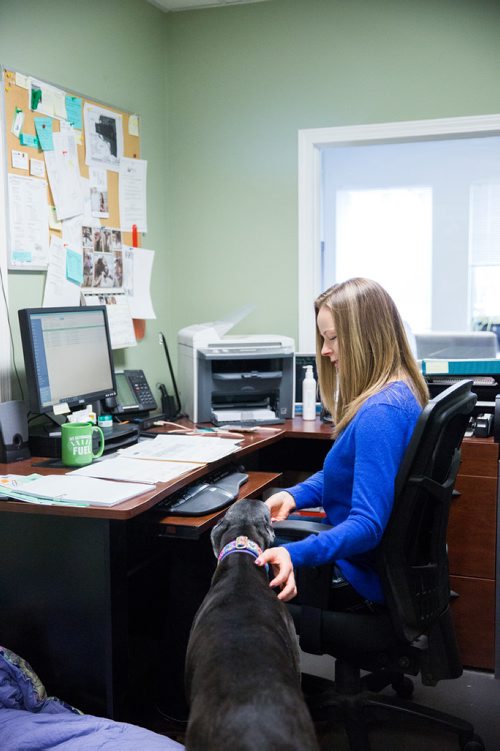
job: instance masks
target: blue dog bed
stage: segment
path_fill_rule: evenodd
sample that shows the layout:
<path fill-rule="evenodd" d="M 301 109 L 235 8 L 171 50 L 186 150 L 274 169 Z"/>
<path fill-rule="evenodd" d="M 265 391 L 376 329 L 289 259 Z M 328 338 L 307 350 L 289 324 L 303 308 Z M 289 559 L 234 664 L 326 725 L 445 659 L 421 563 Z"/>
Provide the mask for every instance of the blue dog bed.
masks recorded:
<path fill-rule="evenodd" d="M 84 714 L 55 697 L 48 697 L 43 684 L 27 662 L 9 650 L 0 646 L 0 750 L 5 751 L 44 751 L 48 750 L 67 751 L 169 751 L 179 751 L 185 747 L 169 738 L 130 724 Z"/>

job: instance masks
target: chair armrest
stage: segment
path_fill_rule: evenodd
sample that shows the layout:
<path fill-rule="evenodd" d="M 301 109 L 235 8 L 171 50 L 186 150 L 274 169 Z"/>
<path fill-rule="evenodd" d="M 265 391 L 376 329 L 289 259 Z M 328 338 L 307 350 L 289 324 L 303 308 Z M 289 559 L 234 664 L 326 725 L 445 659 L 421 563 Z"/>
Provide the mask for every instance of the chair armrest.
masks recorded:
<path fill-rule="evenodd" d="M 295 575 L 298 592 L 298 597 L 294 602 L 300 604 L 301 608 L 305 606 L 323 609 L 328 607 L 333 570 L 333 562 L 319 566 L 303 566 L 295 569 Z M 312 534 L 317 534 L 332 528 L 329 524 L 304 520 L 286 519 L 288 520 L 274 523 L 273 528 L 278 536 L 288 538 L 290 542 L 300 540 Z M 297 627 L 302 631 L 303 627 Z M 296 612 L 295 619 L 298 617 Z"/>
<path fill-rule="evenodd" d="M 318 534 L 321 532 L 326 531 L 332 528 L 332 525 L 316 522 L 304 520 L 288 520 L 273 523 L 273 528 L 277 534 L 283 534 L 288 537 L 296 539 L 301 539 L 311 534 Z"/>

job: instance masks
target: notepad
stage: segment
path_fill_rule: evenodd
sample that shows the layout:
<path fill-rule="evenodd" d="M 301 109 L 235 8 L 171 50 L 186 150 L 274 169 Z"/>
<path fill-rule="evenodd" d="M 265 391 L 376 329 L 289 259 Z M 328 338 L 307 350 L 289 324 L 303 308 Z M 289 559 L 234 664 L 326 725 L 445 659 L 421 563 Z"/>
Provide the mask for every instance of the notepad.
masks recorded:
<path fill-rule="evenodd" d="M 37 503 L 42 502 L 69 505 L 84 505 L 106 507 L 115 505 L 136 496 L 153 490 L 155 486 L 151 484 L 123 482 L 117 482 L 89 477 L 85 477 L 70 475 L 49 475 L 45 476 L 39 476 L 26 482 L 14 484 L 12 490 L 12 497 L 23 501 Z M 8 495 L 9 489 L 8 484 L 3 484 L 1 491 L 4 495 Z"/>

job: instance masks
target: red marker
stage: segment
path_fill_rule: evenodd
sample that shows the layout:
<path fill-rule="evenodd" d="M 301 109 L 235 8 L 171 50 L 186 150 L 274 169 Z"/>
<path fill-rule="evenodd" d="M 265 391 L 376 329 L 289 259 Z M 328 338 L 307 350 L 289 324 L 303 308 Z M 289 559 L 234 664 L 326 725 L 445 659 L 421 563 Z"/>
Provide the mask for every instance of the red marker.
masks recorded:
<path fill-rule="evenodd" d="M 138 236 L 137 225 L 133 223 L 132 228 L 132 243 L 133 247 L 137 248 L 138 246 Z"/>

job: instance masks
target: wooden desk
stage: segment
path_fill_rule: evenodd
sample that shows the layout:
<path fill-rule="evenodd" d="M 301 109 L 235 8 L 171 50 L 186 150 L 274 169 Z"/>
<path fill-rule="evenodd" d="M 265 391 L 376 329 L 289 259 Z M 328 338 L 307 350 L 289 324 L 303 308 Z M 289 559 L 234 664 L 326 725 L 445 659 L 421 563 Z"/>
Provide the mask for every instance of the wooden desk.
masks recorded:
<path fill-rule="evenodd" d="M 154 506 L 163 498 L 230 461 L 243 462 L 251 480 L 241 488 L 240 497 L 255 496 L 284 474 L 284 487 L 290 470 L 310 473 L 320 468 L 331 443 L 329 426 L 297 419 L 288 421 L 281 430 L 248 434 L 236 454 L 193 472 L 176 481 L 158 485 L 156 490 L 110 508 L 76 508 L 37 506 L 12 502 L 0 504 L 0 642 L 24 656 L 41 675 L 50 693 L 58 695 L 85 711 L 130 720 L 130 710 L 138 701 L 137 686 L 148 686 L 154 673 L 160 683 L 152 692 L 171 700 L 182 693 L 182 669 L 190 622 L 209 585 L 215 564 L 208 533 L 222 513 L 189 519 L 159 515 Z M 493 669 L 495 661 L 495 603 L 498 578 L 495 571 L 497 504 L 498 445 L 489 439 L 465 439 L 457 488 L 462 494 L 451 513 L 449 542 L 452 585 L 461 596 L 453 608 L 464 665 Z M 0 466 L 0 473 L 65 471 L 31 466 L 35 460 Z"/>
<path fill-rule="evenodd" d="M 279 484 L 280 474 L 272 456 L 274 446 L 282 445 L 285 434 L 292 433 L 298 445 L 304 435 L 329 435 L 328 429 L 291 423 L 282 429 L 247 434 L 236 454 L 194 471 L 173 482 L 158 484 L 155 490 L 110 508 L 40 506 L 11 501 L 0 503 L 0 642 L 26 658 L 43 678 L 48 690 L 87 712 L 123 719 L 130 718 L 130 710 L 138 698 L 134 687 L 151 682 L 146 665 L 166 642 L 160 662 L 163 675 L 171 677 L 172 691 L 183 693 L 179 684 L 190 623 L 208 588 L 215 565 L 208 532 L 224 512 L 196 518 L 176 518 L 158 514 L 154 507 L 160 500 L 231 461 L 248 463 L 249 482 L 241 487 L 239 497 L 258 496 L 267 486 Z M 0 466 L 0 474 L 61 473 L 66 470 L 35 466 L 39 457 L 13 464 Z M 314 469 L 321 465 L 325 451 L 319 450 Z M 152 673 L 159 670 L 158 660 L 149 667 Z"/>

